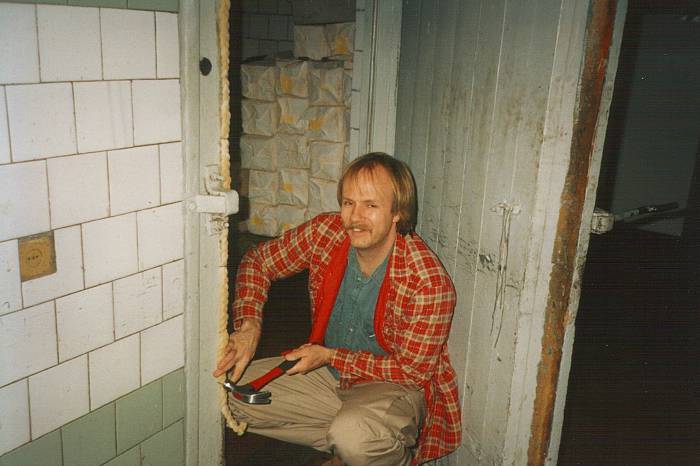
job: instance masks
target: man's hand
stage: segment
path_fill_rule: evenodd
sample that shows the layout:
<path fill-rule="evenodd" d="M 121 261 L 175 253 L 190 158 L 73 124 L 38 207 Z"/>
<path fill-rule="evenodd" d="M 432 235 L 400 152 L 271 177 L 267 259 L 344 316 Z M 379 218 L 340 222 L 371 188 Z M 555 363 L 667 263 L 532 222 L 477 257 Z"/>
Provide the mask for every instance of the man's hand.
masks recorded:
<path fill-rule="evenodd" d="M 285 355 L 285 359 L 290 360 L 301 359 L 294 367 L 287 371 L 287 375 L 293 375 L 299 373 L 305 374 L 319 367 L 329 364 L 333 354 L 333 349 L 318 345 L 307 343 L 290 352 Z"/>
<path fill-rule="evenodd" d="M 226 347 L 224 355 L 217 364 L 217 368 L 213 373 L 213 377 L 218 377 L 233 368 L 230 379 L 234 384 L 240 379 L 245 369 L 253 357 L 255 353 L 261 334 L 261 325 L 259 321 L 249 318 L 244 318 L 239 329 L 229 335 L 229 341 Z"/>

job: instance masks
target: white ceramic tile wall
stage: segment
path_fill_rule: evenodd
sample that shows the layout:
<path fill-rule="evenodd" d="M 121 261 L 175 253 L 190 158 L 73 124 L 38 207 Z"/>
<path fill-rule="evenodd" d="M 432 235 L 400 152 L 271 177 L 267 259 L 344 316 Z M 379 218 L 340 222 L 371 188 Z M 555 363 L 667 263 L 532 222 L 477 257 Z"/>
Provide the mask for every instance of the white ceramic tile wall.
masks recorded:
<path fill-rule="evenodd" d="M 6 90 L 12 155 L 15 162 L 76 153 L 76 143 L 73 98 L 72 87 L 70 83 L 51 83 L 47 84 L 7 86 Z"/>
<path fill-rule="evenodd" d="M 100 152 L 96 153 L 54 158 L 47 160 L 50 201 L 51 223 L 53 228 L 59 228 L 109 216 L 109 198 L 106 153 Z"/>
<path fill-rule="evenodd" d="M 74 83 L 77 138 L 78 150 L 84 152 L 128 147 L 133 145 L 133 136 L 131 98 L 131 86 L 129 81 L 101 81 L 103 82 Z"/>
<path fill-rule="evenodd" d="M 147 80 L 133 81 L 132 91 L 133 95 L 134 130 L 134 140 L 137 145 L 177 141 L 181 139 L 180 92 L 180 85 L 179 80 L 169 79 L 167 80 Z"/>
<path fill-rule="evenodd" d="M 0 317 L 0 386 L 16 380 L 57 364 L 55 319 L 53 302 L 48 302 L 40 305 L 5 315 Z"/>
<path fill-rule="evenodd" d="M 21 290 L 21 286 L 19 270 L 18 243 L 16 240 L 7 241 L 0 244 L 0 315 L 8 313 L 22 308 Z"/>
<path fill-rule="evenodd" d="M 134 273 L 138 270 L 136 228 L 136 215 L 133 213 L 83 224 L 83 252 L 85 272 L 85 286 L 91 286 L 113 280 Z"/>
<path fill-rule="evenodd" d="M 161 200 L 161 204 L 165 204 L 182 200 L 184 187 L 183 170 L 182 145 L 179 141 L 175 143 L 165 144 L 159 145 L 160 157 Z"/>
<path fill-rule="evenodd" d="M 42 372 L 29 378 L 29 390 L 30 398 L 32 439 L 35 439 L 89 412 L 88 374 L 87 355 L 83 355 Z"/>
<path fill-rule="evenodd" d="M 145 146 L 108 152 L 110 186 L 111 214 L 116 215 L 141 209 L 150 208 L 159 205 L 160 192 L 159 179 L 159 158 L 157 145 Z"/>
<path fill-rule="evenodd" d="M 162 318 L 162 301 L 161 268 L 155 268 L 150 270 L 121 279 L 114 282 L 114 325 L 116 338 L 120 338 L 142 330 L 160 322 Z"/>
<path fill-rule="evenodd" d="M 0 164 L 9 163 L 11 160 L 10 151 L 9 132 L 7 120 L 7 111 L 4 86 L 0 86 Z"/>
<path fill-rule="evenodd" d="M 81 238 L 79 225 L 53 231 L 56 251 L 56 273 L 24 282 L 22 286 L 24 305 L 29 306 L 77 291 L 83 288 L 83 263 L 81 253 Z"/>
<path fill-rule="evenodd" d="M 0 213 L 0 241 L 29 235 L 49 230 L 49 208 L 46 175 L 46 165 L 44 160 L 30 163 L 13 164 L 0 166 Z M 31 211 L 31 215 L 26 214 Z"/>
<path fill-rule="evenodd" d="M 0 2 L 0 210 L 0 340 L 0 455 L 42 435 L 179 367 L 185 362 L 182 328 L 184 306 L 183 173 L 181 138 L 178 25 L 177 14 L 144 11 L 7 3 Z M 18 238 L 46 231 L 54 232 L 57 271 L 47 276 L 20 282 Z M 150 353 L 141 357 L 143 344 Z"/>
<path fill-rule="evenodd" d="M 108 283 L 103 285 L 88 289 L 56 300 L 56 312 L 58 341 L 59 363 L 110 343 L 114 340 L 112 284 Z"/>
<path fill-rule="evenodd" d="M 163 318 L 167 319 L 183 313 L 184 309 L 184 260 L 179 260 L 162 266 L 163 293 Z"/>
<path fill-rule="evenodd" d="M 85 8 L 51 5 L 37 5 L 38 34 L 41 81 L 64 81 L 97 80 L 102 78 L 99 11 L 95 8 Z"/>
<path fill-rule="evenodd" d="M 30 440 L 29 417 L 28 392 L 26 379 L 7 386 L 0 389 L 0 414 L 2 412 L 3 422 L 0 422 L 0 455 Z"/>
<path fill-rule="evenodd" d="M 177 316 L 143 332 L 141 336 L 141 370 L 142 384 L 148 383 L 184 365 L 184 351 L 183 316 Z"/>
<path fill-rule="evenodd" d="M 32 5 L 21 5 L 6 3 L 0 3 L 0 64 L 0 83 L 26 83 L 39 81 L 39 61 L 36 30 L 36 7 Z"/>
<path fill-rule="evenodd" d="M 134 334 L 91 352 L 89 356 L 90 396 L 91 409 L 95 409 L 138 388 L 140 381 L 140 360 L 139 356 L 140 340 L 140 334 Z"/>
<path fill-rule="evenodd" d="M 175 260 L 182 258 L 183 254 L 184 241 L 182 203 L 174 203 L 154 209 L 141 211 L 138 212 L 138 237 L 139 259 L 139 269 L 143 270 Z"/>
<path fill-rule="evenodd" d="M 153 12 L 111 9 L 101 9 L 101 26 L 104 79 L 127 79 L 156 78 L 155 41 L 155 21 Z"/>
<path fill-rule="evenodd" d="M 179 78 L 179 52 L 178 29 L 178 14 L 160 12 L 156 12 L 156 38 L 157 78 Z"/>

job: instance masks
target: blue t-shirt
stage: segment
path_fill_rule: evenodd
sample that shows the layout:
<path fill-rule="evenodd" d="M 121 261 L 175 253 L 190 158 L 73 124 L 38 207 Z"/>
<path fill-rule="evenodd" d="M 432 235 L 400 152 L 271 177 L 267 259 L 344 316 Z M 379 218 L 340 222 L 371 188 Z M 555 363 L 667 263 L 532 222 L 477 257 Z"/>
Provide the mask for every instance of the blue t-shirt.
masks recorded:
<path fill-rule="evenodd" d="M 334 305 L 325 336 L 325 345 L 330 348 L 343 348 L 353 351 L 367 351 L 379 355 L 387 354 L 377 342 L 374 327 L 374 319 L 375 309 L 381 285 L 386 273 L 390 253 L 369 277 L 365 277 L 360 269 L 355 248 L 351 247 L 348 256 L 348 264 Z M 339 372 L 334 368 L 328 368 L 335 377 L 339 379 Z"/>

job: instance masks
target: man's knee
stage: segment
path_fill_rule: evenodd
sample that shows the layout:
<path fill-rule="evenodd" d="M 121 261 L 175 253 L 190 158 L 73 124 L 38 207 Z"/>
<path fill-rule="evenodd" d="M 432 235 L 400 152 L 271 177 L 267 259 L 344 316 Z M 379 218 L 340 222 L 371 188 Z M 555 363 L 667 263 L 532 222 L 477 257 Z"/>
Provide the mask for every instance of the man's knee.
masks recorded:
<path fill-rule="evenodd" d="M 327 436 L 328 444 L 338 456 L 342 458 L 345 464 L 349 466 L 372 465 L 401 465 L 410 463 L 411 453 L 409 447 L 413 445 L 414 439 L 407 438 L 403 433 L 403 429 L 393 429 L 380 419 L 367 410 L 346 410 L 339 412 L 331 424 Z"/>

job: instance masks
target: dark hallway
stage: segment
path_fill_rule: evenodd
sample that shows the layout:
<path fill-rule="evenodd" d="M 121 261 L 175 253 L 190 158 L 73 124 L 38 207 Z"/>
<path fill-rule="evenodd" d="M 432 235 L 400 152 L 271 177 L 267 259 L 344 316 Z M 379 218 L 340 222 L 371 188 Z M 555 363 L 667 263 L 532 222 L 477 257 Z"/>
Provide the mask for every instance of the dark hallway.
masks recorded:
<path fill-rule="evenodd" d="M 592 235 L 583 279 L 559 457 L 559 465 L 700 465 L 700 401 L 698 397 L 698 307 L 698 252 L 700 227 L 698 221 L 698 146 L 700 139 L 700 115 L 697 111 L 700 74 L 700 9 L 697 2 L 630 1 L 605 143 L 596 206 L 617 214 L 642 205 L 677 202 L 681 208 L 653 218 L 617 222 L 613 231 L 601 236 Z"/>
<path fill-rule="evenodd" d="M 582 297 L 577 320 L 574 350 L 559 458 L 559 465 L 700 465 L 700 412 L 697 399 L 692 396 L 692 345 L 697 345 L 697 305 L 688 287 L 687 253 L 679 239 L 630 228 L 622 228 L 606 235 L 592 238 L 584 280 Z"/>

